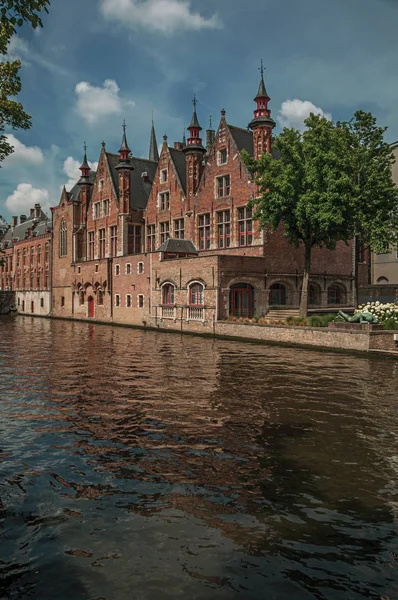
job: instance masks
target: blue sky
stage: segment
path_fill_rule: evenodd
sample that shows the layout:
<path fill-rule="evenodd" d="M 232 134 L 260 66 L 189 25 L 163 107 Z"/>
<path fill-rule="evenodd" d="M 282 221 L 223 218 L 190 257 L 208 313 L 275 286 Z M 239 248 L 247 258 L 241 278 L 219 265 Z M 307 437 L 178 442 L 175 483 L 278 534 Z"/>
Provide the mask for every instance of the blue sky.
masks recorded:
<path fill-rule="evenodd" d="M 24 213 L 38 200 L 46 208 L 58 203 L 63 183 L 69 187 L 79 173 L 83 142 L 87 141 L 89 161 L 96 163 L 104 139 L 108 151 L 116 152 L 120 145 L 123 117 L 127 123 L 128 141 L 134 155 L 147 157 L 152 109 L 159 144 L 165 132 L 171 144 L 182 137 L 183 127 L 191 118 L 193 92 L 198 96 L 198 118 L 203 128 L 207 127 L 209 114 L 213 114 L 213 124 L 217 128 L 221 109 L 226 108 L 228 122 L 245 128 L 254 108 L 253 98 L 258 87 L 260 58 L 264 59 L 266 87 L 271 98 L 270 107 L 278 129 L 284 125 L 300 127 L 311 109 L 330 115 L 334 119 L 348 119 L 359 108 L 373 112 L 381 124 L 388 126 L 387 141 L 398 140 L 398 0 L 173 0 L 52 0 L 50 14 L 44 16 L 44 28 L 36 33 L 23 27 L 10 44 L 9 55 L 21 58 L 23 90 L 20 98 L 33 120 L 32 130 L 10 132 L 17 151 L 4 161 L 0 173 L 0 213 L 7 218 Z"/>

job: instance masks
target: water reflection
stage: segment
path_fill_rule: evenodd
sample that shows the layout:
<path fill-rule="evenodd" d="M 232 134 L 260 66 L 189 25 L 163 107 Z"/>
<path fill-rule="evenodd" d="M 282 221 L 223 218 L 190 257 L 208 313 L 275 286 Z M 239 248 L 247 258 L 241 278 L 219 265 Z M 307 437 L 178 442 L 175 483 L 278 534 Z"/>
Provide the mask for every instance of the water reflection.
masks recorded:
<path fill-rule="evenodd" d="M 392 361 L 194 338 L 102 326 L 18 317 L 0 322 L 2 337 L 0 380 L 0 467 L 2 471 L 0 518 L 5 543 L 0 544 L 0 589 L 4 597 L 75 598 L 204 598 L 392 598 L 398 595 L 396 525 L 397 493 L 397 363 Z"/>

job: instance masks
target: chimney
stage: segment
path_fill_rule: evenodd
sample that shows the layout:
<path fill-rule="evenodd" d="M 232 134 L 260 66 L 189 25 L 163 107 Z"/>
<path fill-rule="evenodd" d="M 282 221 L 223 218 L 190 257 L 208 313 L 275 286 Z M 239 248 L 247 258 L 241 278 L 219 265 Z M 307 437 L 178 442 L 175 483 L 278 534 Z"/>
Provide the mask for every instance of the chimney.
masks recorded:
<path fill-rule="evenodd" d="M 26 215 L 20 215 L 20 224 L 25 223 L 27 218 Z"/>
<path fill-rule="evenodd" d="M 36 203 L 34 206 L 34 218 L 40 220 L 41 216 L 41 207 L 40 203 Z"/>
<path fill-rule="evenodd" d="M 18 224 L 18 217 L 16 216 L 12 216 L 12 229 L 14 229 Z"/>
<path fill-rule="evenodd" d="M 30 212 L 29 220 L 32 220 L 34 217 L 34 208 L 32 208 L 31 207 Z"/>
<path fill-rule="evenodd" d="M 177 141 L 178 142 L 174 142 L 174 149 L 178 150 L 182 150 L 184 146 L 185 145 L 181 142 Z"/>

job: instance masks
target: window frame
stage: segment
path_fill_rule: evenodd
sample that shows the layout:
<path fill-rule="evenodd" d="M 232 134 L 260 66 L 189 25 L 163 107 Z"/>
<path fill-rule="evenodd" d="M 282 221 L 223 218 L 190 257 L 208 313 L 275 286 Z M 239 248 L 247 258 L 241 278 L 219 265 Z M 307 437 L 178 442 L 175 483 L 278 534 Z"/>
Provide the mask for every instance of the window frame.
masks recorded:
<path fill-rule="evenodd" d="M 165 282 L 162 286 L 161 296 L 162 306 L 175 306 L 175 294 L 176 288 L 174 284 L 170 282 Z"/>
<path fill-rule="evenodd" d="M 206 250 L 210 249 L 211 243 L 211 213 L 205 213 L 198 216 L 198 226 L 199 250 Z"/>
<path fill-rule="evenodd" d="M 170 209 L 170 190 L 166 190 L 164 191 L 159 192 L 158 201 L 159 211 L 165 211 Z"/>
<path fill-rule="evenodd" d="M 251 208 L 245 207 L 238 207 L 238 217 L 237 221 L 238 225 L 238 244 L 240 247 L 251 246 L 253 245 L 253 212 Z"/>
<path fill-rule="evenodd" d="M 223 249 L 231 247 L 231 209 L 227 209 L 222 211 L 217 212 L 217 243 L 218 249 Z"/>
<path fill-rule="evenodd" d="M 205 287 L 203 283 L 199 281 L 194 281 L 189 284 L 188 291 L 188 301 L 190 307 L 204 307 L 204 301 Z"/>
<path fill-rule="evenodd" d="M 218 176 L 216 178 L 216 198 L 228 198 L 231 194 L 231 177 L 229 173 L 224 175 Z"/>

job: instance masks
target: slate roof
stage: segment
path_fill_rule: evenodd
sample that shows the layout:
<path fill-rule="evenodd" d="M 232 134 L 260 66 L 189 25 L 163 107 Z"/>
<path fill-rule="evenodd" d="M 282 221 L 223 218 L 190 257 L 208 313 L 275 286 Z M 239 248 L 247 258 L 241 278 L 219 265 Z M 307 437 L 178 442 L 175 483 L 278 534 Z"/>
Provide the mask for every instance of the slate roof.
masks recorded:
<path fill-rule="evenodd" d="M 180 150 L 173 148 L 169 147 L 170 154 L 174 164 L 185 195 L 186 192 L 186 158 L 184 153 Z"/>
<path fill-rule="evenodd" d="M 14 229 L 10 227 L 2 240 L 2 243 L 9 242 L 11 243 L 15 238 L 20 241 L 25 239 L 25 235 L 30 228 L 32 228 L 34 236 L 42 235 L 51 229 L 51 223 L 43 211 L 41 211 L 41 217 L 39 221 L 29 218 L 23 223 L 18 224 Z"/>
<path fill-rule="evenodd" d="M 130 163 L 134 170 L 131 173 L 131 182 L 130 189 L 131 193 L 130 200 L 130 208 L 133 210 L 142 209 L 146 208 L 148 199 L 154 179 L 157 167 L 157 163 L 147 159 L 132 157 L 131 156 Z M 110 169 L 113 182 L 116 190 L 118 190 L 118 176 L 116 168 L 119 162 L 119 155 L 110 153 L 106 153 Z M 143 171 L 148 174 L 148 181 L 146 181 L 142 175 Z"/>
<path fill-rule="evenodd" d="M 80 191 L 80 186 L 77 182 L 68 193 L 68 197 L 69 201 L 74 202 L 75 202 L 79 201 Z M 89 179 L 90 183 L 94 184 L 96 177 L 96 171 L 90 170 L 89 173 Z"/>
<path fill-rule="evenodd" d="M 155 251 L 160 252 L 178 254 L 199 254 L 191 240 L 169 238 Z"/>

